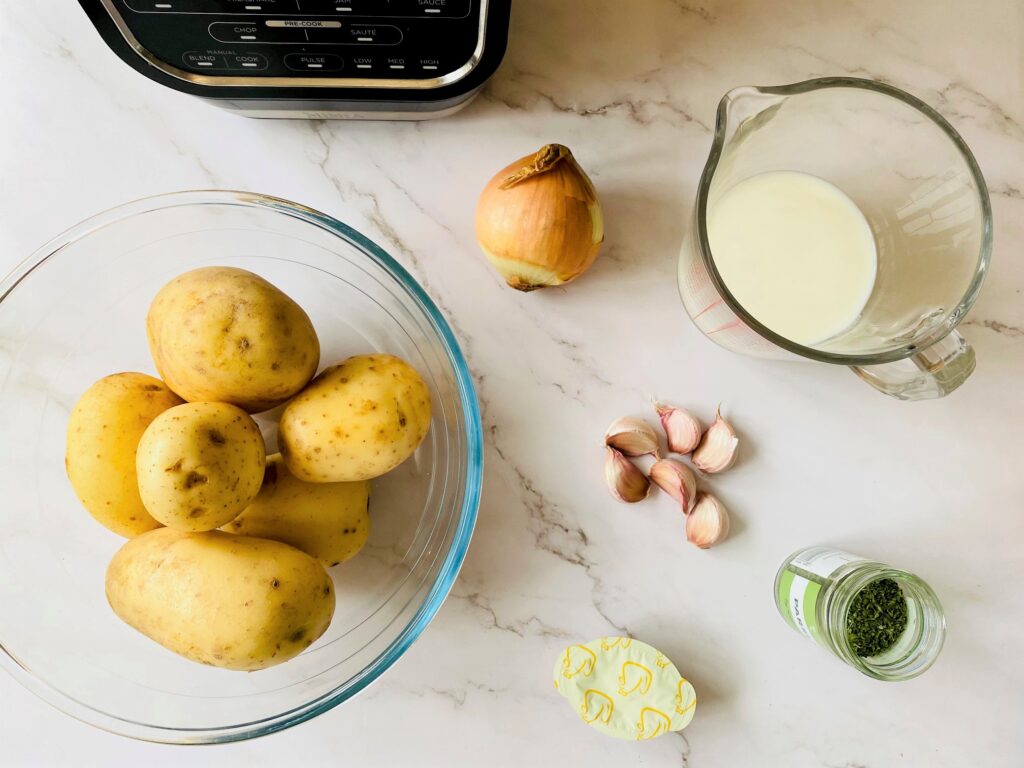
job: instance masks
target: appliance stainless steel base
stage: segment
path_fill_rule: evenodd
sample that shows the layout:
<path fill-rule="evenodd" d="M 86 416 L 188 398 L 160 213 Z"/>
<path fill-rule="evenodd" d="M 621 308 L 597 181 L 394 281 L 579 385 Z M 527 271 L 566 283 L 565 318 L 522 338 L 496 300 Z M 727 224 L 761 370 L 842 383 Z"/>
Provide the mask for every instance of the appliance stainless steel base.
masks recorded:
<path fill-rule="evenodd" d="M 417 121 L 428 120 L 450 116 L 467 107 L 479 94 L 479 90 L 468 98 L 444 109 L 432 109 L 428 111 L 418 112 L 406 110 L 402 111 L 388 111 L 380 109 L 365 109 L 361 111 L 350 108 L 338 109 L 328 102 L 308 105 L 316 109 L 309 109 L 295 105 L 289 110 L 282 110 L 279 105 L 273 105 L 269 108 L 243 102 L 232 103 L 228 108 L 242 116 L 265 119 L 270 118 L 282 118 L 324 120 L 373 120 L 396 121 Z M 222 102 L 217 102 L 220 107 L 229 106 Z"/>

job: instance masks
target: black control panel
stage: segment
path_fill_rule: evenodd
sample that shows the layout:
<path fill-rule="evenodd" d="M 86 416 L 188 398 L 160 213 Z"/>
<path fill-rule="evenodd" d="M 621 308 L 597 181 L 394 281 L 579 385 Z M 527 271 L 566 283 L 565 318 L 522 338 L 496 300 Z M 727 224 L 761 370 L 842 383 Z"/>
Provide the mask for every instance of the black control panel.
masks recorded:
<path fill-rule="evenodd" d="M 321 78 L 360 81 L 421 81 L 424 87 L 468 72 L 484 41 L 481 14 L 486 13 L 489 0 L 111 0 L 128 32 L 146 52 L 164 64 L 194 75 L 234 78 Z"/>

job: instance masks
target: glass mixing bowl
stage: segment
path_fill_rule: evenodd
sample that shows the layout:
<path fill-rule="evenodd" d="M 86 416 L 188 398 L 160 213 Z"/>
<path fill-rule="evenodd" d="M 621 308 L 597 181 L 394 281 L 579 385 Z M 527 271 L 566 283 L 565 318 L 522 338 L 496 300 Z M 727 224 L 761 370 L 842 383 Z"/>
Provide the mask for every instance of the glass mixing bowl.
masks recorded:
<path fill-rule="evenodd" d="M 467 364 L 445 319 L 413 278 L 380 248 L 341 222 L 300 205 L 256 194 L 200 191 L 171 194 L 134 202 L 87 220 L 41 248 L 0 283 L 0 482 L 4 495 L 0 519 L 0 663 L 28 688 L 64 712 L 108 731 L 163 743 L 215 743 L 261 736 L 314 717 L 358 693 L 390 667 L 417 638 L 442 604 L 464 559 L 477 515 L 482 472 L 480 415 Z M 370 542 L 356 558 L 332 569 L 338 607 L 328 632 L 295 660 L 249 674 L 211 668 L 179 658 L 118 620 L 103 595 L 105 567 L 124 540 L 100 526 L 78 503 L 64 472 L 65 429 L 71 407 L 91 382 L 116 371 L 154 372 L 145 334 L 146 309 L 159 288 L 180 272 L 207 265 L 227 265 L 255 271 L 285 291 L 306 310 L 320 334 L 323 366 L 371 350 L 397 354 L 419 369 L 432 390 L 434 416 L 429 434 L 414 456 L 373 485 Z M 273 412 L 258 417 L 270 451 L 276 443 Z"/>

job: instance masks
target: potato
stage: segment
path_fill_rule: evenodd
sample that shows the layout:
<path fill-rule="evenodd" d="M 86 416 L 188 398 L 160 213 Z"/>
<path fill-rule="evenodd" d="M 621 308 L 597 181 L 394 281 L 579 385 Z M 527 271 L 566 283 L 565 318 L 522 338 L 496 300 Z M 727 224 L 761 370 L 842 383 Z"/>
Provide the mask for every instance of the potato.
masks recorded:
<path fill-rule="evenodd" d="M 424 381 L 412 367 L 399 358 L 384 353 L 354 357 L 325 370 L 285 407 L 280 419 L 279 438 L 283 460 L 293 475 L 308 482 L 349 482 L 372 479 L 398 466 L 414 452 L 427 433 L 431 418 L 430 393 Z"/>
<path fill-rule="evenodd" d="M 295 478 L 288 470 L 279 454 L 268 457 L 262 486 L 255 500 L 236 518 L 223 528 L 228 532 L 278 541 L 291 545 L 316 558 L 326 567 L 334 566 L 356 555 L 366 543 L 370 527 L 368 508 L 370 485 L 368 481 L 344 483 L 308 483 Z"/>
<path fill-rule="evenodd" d="M 128 372 L 111 375 L 97 381 L 83 394 L 74 407 L 68 422 L 65 465 L 72 487 L 83 505 L 97 521 L 112 531 L 126 537 L 136 536 L 161 525 L 147 512 L 139 493 L 136 472 L 136 451 L 144 431 L 159 414 L 183 402 L 162 381 L 141 373 Z"/>
<path fill-rule="evenodd" d="M 164 527 L 135 538 L 124 545 L 113 558 L 106 573 L 106 596 L 115 614 L 132 627 L 172 651 L 194 661 L 234 670 L 260 670 L 292 659 L 319 638 L 328 628 L 336 605 L 331 578 L 314 559 L 292 547 L 275 541 L 231 535 L 220 531 L 189 534 Z"/>
<path fill-rule="evenodd" d="M 171 389 L 189 402 L 206 401 L 229 402 L 253 413 L 273 408 L 301 390 L 315 374 L 319 361 L 319 341 L 309 317 L 293 300 L 261 277 L 239 268 L 209 267 L 186 272 L 160 289 L 150 308 L 146 323 L 151 352 L 158 370 Z"/>
<path fill-rule="evenodd" d="M 182 531 L 206 531 L 215 529 L 234 519 L 256 496 L 262 483 L 266 456 L 264 442 L 258 426 L 247 413 L 235 406 L 222 403 L 186 403 L 164 412 L 149 425 L 139 443 L 136 462 L 140 495 L 147 510 L 160 523 Z"/>

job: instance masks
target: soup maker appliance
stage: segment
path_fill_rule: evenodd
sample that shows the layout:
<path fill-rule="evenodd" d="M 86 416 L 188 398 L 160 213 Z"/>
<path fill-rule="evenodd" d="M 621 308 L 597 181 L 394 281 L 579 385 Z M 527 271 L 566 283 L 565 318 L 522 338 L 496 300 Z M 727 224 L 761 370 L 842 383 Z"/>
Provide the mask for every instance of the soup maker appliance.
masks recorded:
<path fill-rule="evenodd" d="M 153 81 L 252 117 L 423 119 L 448 115 L 469 103 L 500 64 L 506 48 L 511 0 L 78 0 L 105 41 L 122 60 Z"/>

